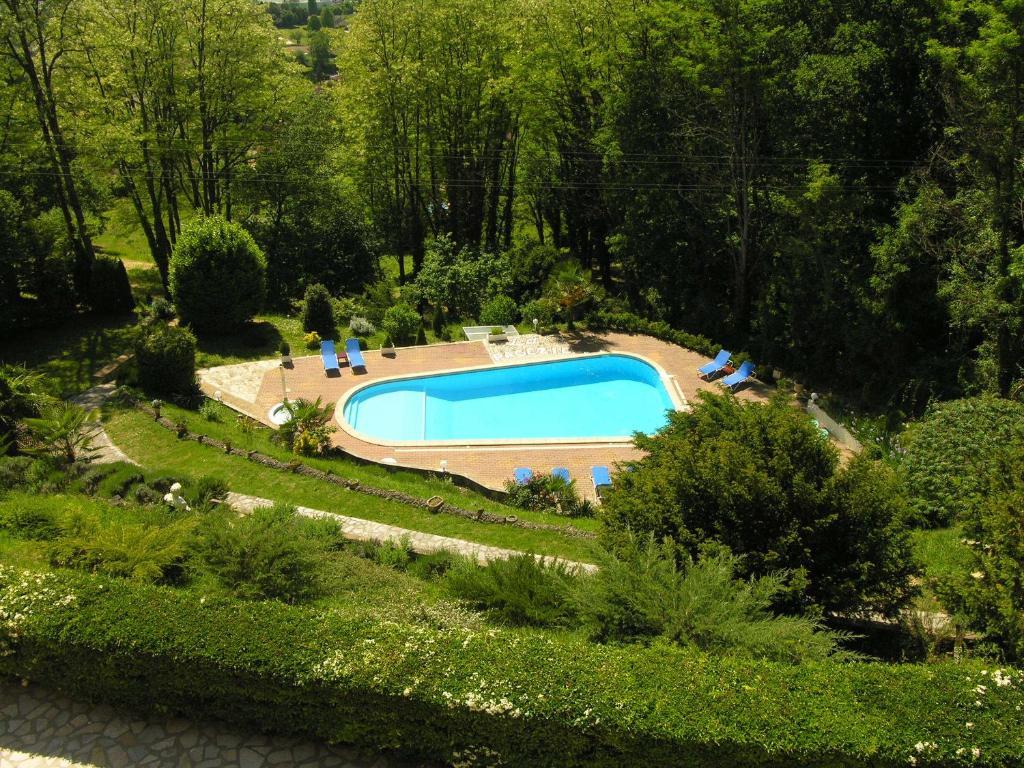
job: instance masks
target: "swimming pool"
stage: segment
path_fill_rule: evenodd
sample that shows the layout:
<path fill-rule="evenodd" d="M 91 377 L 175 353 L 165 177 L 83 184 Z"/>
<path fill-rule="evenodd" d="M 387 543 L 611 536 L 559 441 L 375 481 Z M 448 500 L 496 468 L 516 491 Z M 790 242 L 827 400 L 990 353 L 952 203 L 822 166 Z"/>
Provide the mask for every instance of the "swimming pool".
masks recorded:
<path fill-rule="evenodd" d="M 676 407 L 659 370 L 641 359 L 621 354 L 603 354 L 562 360 L 514 365 L 391 380 L 356 389 L 342 404 L 343 425 L 364 439 L 379 442 L 421 442 L 468 443 L 546 440 L 628 439 L 635 431 L 654 433 L 667 422 L 666 412 Z"/>

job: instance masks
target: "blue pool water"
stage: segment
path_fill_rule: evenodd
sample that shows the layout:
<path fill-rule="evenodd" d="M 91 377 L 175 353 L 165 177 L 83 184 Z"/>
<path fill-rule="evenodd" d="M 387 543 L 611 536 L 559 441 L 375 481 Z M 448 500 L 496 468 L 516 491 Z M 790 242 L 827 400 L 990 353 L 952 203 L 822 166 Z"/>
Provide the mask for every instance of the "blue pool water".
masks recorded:
<path fill-rule="evenodd" d="M 466 440 L 609 437 L 631 436 L 636 431 L 652 433 L 666 424 L 666 412 L 674 407 L 657 371 L 650 365 L 635 358 L 619 355 L 604 355 L 457 373 L 410 378 L 368 386 L 349 398 L 344 408 L 344 418 L 355 429 L 368 437 L 388 441 L 417 440 Z"/>

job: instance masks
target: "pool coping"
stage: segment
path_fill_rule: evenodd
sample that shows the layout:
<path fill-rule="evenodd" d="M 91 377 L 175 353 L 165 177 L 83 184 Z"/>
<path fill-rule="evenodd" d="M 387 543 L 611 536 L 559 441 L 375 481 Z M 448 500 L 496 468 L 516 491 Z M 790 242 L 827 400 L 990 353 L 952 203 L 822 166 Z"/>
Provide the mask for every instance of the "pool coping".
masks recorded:
<path fill-rule="evenodd" d="M 641 355 L 630 352 L 614 351 L 602 351 L 593 353 L 578 353 L 555 358 L 517 362 L 499 363 L 385 377 L 361 384 L 346 391 L 337 402 L 334 412 L 334 420 L 345 433 L 362 442 L 385 447 L 402 448 L 433 448 L 456 447 L 467 448 L 493 446 L 545 446 L 554 445 L 565 446 L 603 444 L 625 445 L 632 444 L 633 436 L 525 438 L 497 438 L 465 440 L 384 440 L 367 435 L 353 428 L 344 417 L 344 411 L 348 401 L 359 392 L 369 387 L 396 381 L 490 370 L 501 368 L 522 367 L 577 359 L 607 356 L 630 357 L 646 364 L 656 371 L 676 413 L 689 411 L 690 407 L 675 376 L 668 373 L 661 365 Z"/>

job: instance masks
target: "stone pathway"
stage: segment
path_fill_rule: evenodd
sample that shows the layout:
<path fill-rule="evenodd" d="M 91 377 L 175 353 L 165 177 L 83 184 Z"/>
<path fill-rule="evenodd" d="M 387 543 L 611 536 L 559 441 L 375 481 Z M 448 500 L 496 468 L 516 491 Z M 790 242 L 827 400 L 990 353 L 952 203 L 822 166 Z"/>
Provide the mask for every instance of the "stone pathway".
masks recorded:
<path fill-rule="evenodd" d="M 251 403 L 255 403 L 265 376 L 267 372 L 280 367 L 280 359 L 270 359 L 197 370 L 197 376 L 203 389 L 216 399 L 216 392 L 229 393 L 240 399 Z"/>
<path fill-rule="evenodd" d="M 33 684 L 23 687 L 14 681 L 0 677 L 0 768 L 133 768 L 137 766 L 166 766 L 170 768 L 197 768 L 287 766 L 306 768 L 392 768 L 412 765 L 377 755 L 360 754 L 357 750 L 310 741 L 252 733 L 229 725 L 197 723 L 182 719 L 143 718 L 106 705 L 86 704 Z"/>
<path fill-rule="evenodd" d="M 102 427 L 98 427 L 93 440 L 93 446 L 96 450 L 92 457 L 92 461 L 96 463 L 111 463 L 120 462 L 137 463 L 115 446 Z M 99 410 L 116 388 L 115 383 L 107 383 L 92 388 L 72 398 L 72 402 L 88 410 Z"/>
<path fill-rule="evenodd" d="M 524 359 L 544 359 L 568 356 L 573 354 L 569 345 L 557 336 L 544 336 L 536 334 L 525 334 L 509 338 L 506 342 L 498 343 L 484 342 L 488 352 L 493 362 L 498 362 L 511 360 L 520 361 Z"/>
<path fill-rule="evenodd" d="M 413 551 L 423 555 L 444 551 L 455 553 L 472 559 L 481 564 L 498 559 L 506 559 L 523 555 L 522 551 L 490 546 L 464 540 L 416 531 L 367 520 L 305 507 L 296 507 L 297 514 L 310 518 L 329 519 L 337 521 L 344 536 L 352 540 L 397 543 L 406 542 Z M 259 507 L 273 506 L 274 502 L 268 499 L 230 492 L 227 497 L 227 502 L 238 511 L 247 513 Z M 573 572 L 594 573 L 597 569 L 596 565 L 547 556 L 534 555 L 539 562 L 550 564 L 558 562 Z"/>

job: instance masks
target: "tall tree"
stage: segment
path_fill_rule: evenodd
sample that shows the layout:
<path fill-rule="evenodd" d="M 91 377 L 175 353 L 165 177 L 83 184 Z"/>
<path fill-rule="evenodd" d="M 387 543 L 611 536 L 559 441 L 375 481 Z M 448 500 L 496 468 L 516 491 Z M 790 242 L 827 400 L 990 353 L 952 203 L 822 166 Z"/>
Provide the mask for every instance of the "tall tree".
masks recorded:
<path fill-rule="evenodd" d="M 39 127 L 55 183 L 54 188 L 74 258 L 74 276 L 76 288 L 81 296 L 87 294 L 94 254 L 77 173 L 74 139 L 67 129 L 60 93 L 60 79 L 65 76 L 65 66 L 76 46 L 81 45 L 81 20 L 77 0 L 0 0 L 0 37 L 3 53 L 17 64 L 25 78 L 34 103 Z"/>

